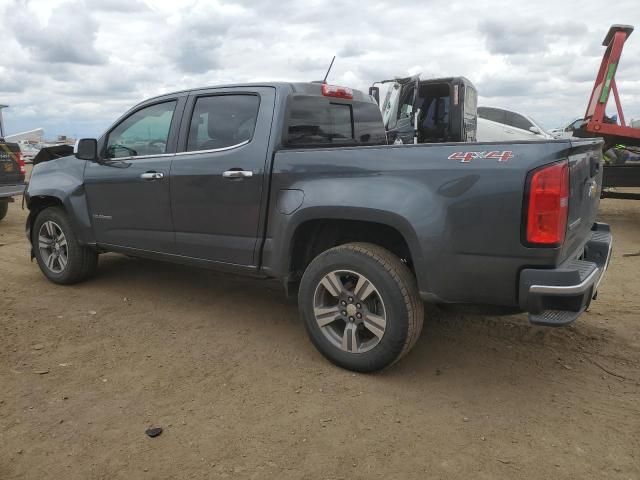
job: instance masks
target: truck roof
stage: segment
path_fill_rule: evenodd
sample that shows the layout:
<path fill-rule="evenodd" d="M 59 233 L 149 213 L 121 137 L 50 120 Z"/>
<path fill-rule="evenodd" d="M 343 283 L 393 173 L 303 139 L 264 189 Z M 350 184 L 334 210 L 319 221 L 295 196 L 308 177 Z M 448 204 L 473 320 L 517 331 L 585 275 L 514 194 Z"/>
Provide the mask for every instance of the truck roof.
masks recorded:
<path fill-rule="evenodd" d="M 472 82 L 463 76 L 457 76 L 453 77 L 445 77 L 435 78 L 421 79 L 419 83 L 446 83 L 455 82 L 455 81 L 469 85 L 473 85 Z"/>
<path fill-rule="evenodd" d="M 251 82 L 249 83 L 242 83 L 215 85 L 199 87 L 170 92 L 145 99 L 144 102 L 151 100 L 184 93 L 189 93 L 207 90 L 222 88 L 255 87 L 272 87 L 278 89 L 288 89 L 293 93 L 308 95 L 322 95 L 321 86 L 321 82 Z M 368 102 L 375 102 L 370 96 L 357 89 L 352 89 L 353 93 L 353 101 Z"/>

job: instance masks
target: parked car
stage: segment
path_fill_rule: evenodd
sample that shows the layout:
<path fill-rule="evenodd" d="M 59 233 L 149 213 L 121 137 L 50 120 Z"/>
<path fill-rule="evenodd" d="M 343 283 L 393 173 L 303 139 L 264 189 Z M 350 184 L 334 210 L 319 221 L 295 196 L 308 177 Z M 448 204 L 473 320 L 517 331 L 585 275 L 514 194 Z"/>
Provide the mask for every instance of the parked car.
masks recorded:
<path fill-rule="evenodd" d="M 8 204 L 12 201 L 14 196 L 21 195 L 25 188 L 25 173 L 26 175 L 25 165 L 18 144 L 5 142 L 0 136 L 0 221 L 4 218 L 8 211 Z"/>
<path fill-rule="evenodd" d="M 584 122 L 584 118 L 578 118 L 573 121 L 565 127 L 560 128 L 552 129 L 548 132 L 556 138 L 569 138 L 573 137 L 573 132 L 577 130 L 581 127 Z"/>
<path fill-rule="evenodd" d="M 33 160 L 38 153 L 40 149 L 34 145 L 26 142 L 21 142 L 19 146 L 22 153 L 23 159 L 27 164 L 33 163 Z"/>
<path fill-rule="evenodd" d="M 24 190 L 25 186 L 24 182 L 26 173 L 24 161 L 18 144 L 11 142 L 6 142 L 4 138 L 5 135 L 2 111 L 8 105 L 0 105 L 0 220 L 4 219 L 8 211 L 8 204 L 12 201 L 14 196 L 22 194 Z"/>
<path fill-rule="evenodd" d="M 473 142 L 387 146 L 382 115 L 371 96 L 349 88 L 313 83 L 261 83 L 205 88 L 167 94 L 144 101 L 120 117 L 99 139 L 79 139 L 74 155 L 35 164 L 25 198 L 28 209 L 27 236 L 40 269 L 53 283 L 72 284 L 94 275 L 101 252 L 116 252 L 280 280 L 289 295 L 297 295 L 300 314 L 312 342 L 325 357 L 341 367 L 364 372 L 379 370 L 399 360 L 417 341 L 424 321 L 423 302 L 481 304 L 528 312 L 531 323 L 563 326 L 577 319 L 595 296 L 610 256 L 611 236 L 607 224 L 595 223 L 602 177 L 601 143 L 597 140 L 554 140 L 478 145 Z"/>
<path fill-rule="evenodd" d="M 505 109 L 492 107 L 483 107 L 481 106 L 477 108 L 478 116 L 477 141 L 546 140 L 554 138 L 551 134 L 548 133 L 540 123 L 527 115 Z"/>

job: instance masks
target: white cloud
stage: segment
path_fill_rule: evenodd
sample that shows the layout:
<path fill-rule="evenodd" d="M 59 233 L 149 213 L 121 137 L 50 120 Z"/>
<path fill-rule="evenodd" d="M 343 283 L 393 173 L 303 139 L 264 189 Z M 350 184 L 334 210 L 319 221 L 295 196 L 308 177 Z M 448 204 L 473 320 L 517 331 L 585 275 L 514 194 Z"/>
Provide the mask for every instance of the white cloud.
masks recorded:
<path fill-rule="evenodd" d="M 478 86 L 481 103 L 505 106 L 531 114 L 552 127 L 583 114 L 604 47 L 600 44 L 610 24 L 623 22 L 640 25 L 640 10 L 634 0 L 620 0 L 603 8 L 599 2 L 583 2 L 480 0 L 475 2 L 435 0 L 397 2 L 342 0 L 182 0 L 0 0 L 0 18 L 6 19 L 2 33 L 3 60 L 0 64 L 0 103 L 8 103 L 13 107 L 5 112 L 6 128 L 11 132 L 43 126 L 47 134 L 98 135 L 127 108 L 152 95 L 196 86 L 263 80 L 305 81 L 322 79 L 332 56 L 338 55 L 329 80 L 365 90 L 373 81 L 420 72 L 426 77 L 464 75 Z M 640 34 L 635 33 L 627 44 L 617 76 L 627 117 L 640 117 Z"/>
<path fill-rule="evenodd" d="M 4 25 L 3 36 L 7 33 L 13 34 L 15 39 L 29 54 L 34 61 L 51 64 L 64 63 L 91 65 L 97 65 L 105 63 L 105 56 L 94 48 L 94 44 L 99 23 L 84 9 L 79 9 L 71 3 L 65 3 L 54 9 L 45 24 L 35 21 L 29 13 L 28 9 L 16 8 L 6 13 L 11 20 Z M 69 26 L 69 20 L 73 18 L 73 23 Z"/>

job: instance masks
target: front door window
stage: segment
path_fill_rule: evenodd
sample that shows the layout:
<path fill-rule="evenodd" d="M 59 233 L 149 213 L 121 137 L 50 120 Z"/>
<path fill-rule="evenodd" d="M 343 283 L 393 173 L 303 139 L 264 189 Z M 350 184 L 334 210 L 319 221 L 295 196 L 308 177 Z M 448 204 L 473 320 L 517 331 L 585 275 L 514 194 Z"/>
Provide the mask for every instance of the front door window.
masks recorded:
<path fill-rule="evenodd" d="M 135 112 L 124 120 L 109 133 L 106 150 L 106 158 L 116 158 L 159 155 L 166 153 L 169 132 L 173 115 L 176 105 L 176 101 L 170 101 L 149 106 Z"/>

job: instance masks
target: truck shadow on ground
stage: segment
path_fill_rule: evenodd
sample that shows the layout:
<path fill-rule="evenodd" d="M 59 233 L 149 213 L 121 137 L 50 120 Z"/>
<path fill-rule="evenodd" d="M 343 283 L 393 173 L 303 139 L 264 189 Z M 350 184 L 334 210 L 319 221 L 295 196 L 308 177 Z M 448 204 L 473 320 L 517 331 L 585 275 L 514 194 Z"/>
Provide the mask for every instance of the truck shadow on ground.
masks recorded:
<path fill-rule="evenodd" d="M 235 276 L 212 271 L 112 254 L 101 256 L 98 274 L 90 283 L 104 290 L 115 289 L 140 300 L 145 300 L 179 310 L 185 308 L 185 312 L 205 312 L 215 310 L 242 311 L 232 319 L 212 313 L 212 322 L 234 322 L 263 336 L 263 329 L 276 328 L 293 344 L 306 345 L 312 350 L 311 344 L 300 337 L 306 335 L 299 320 L 295 299 L 287 299 L 279 282 Z M 524 314 L 500 316 L 463 313 L 427 304 L 423 334 L 412 352 L 400 365 L 418 367 L 418 363 L 431 366 L 439 364 L 438 355 L 472 358 L 475 354 L 504 356 L 503 352 L 517 351 L 519 359 L 528 350 L 538 353 L 541 349 L 551 351 L 598 351 L 606 338 L 596 327 L 582 323 L 566 328 L 555 329 L 531 326 Z M 446 344 L 446 353 L 440 348 Z"/>

